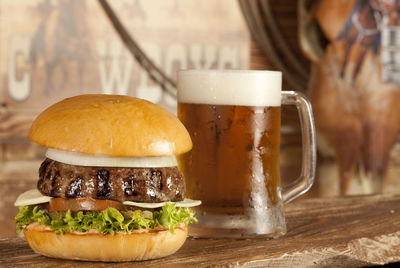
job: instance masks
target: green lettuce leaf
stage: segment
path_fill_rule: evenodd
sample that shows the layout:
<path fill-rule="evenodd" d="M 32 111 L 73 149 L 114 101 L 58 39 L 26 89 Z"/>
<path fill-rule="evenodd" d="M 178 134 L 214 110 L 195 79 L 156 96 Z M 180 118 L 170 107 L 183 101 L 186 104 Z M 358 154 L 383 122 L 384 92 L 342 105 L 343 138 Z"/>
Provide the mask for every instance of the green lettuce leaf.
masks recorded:
<path fill-rule="evenodd" d="M 23 230 L 23 226 L 29 225 L 31 223 L 36 222 L 42 225 L 48 226 L 51 222 L 51 218 L 45 210 L 40 210 L 39 207 L 35 206 L 36 207 L 30 206 L 25 206 L 21 208 L 20 209 L 19 213 L 15 216 L 15 221 L 17 225 L 16 232 L 19 233 Z"/>
<path fill-rule="evenodd" d="M 113 234 L 116 232 L 127 232 L 142 229 L 151 230 L 160 226 L 165 226 L 174 234 L 175 227 L 183 223 L 187 225 L 191 223 L 197 223 L 194 213 L 190 208 L 177 207 L 172 203 L 167 203 L 161 210 L 152 212 L 139 210 L 131 211 L 119 211 L 114 208 L 108 208 L 102 211 L 58 212 L 49 213 L 47 210 L 41 209 L 37 206 L 26 206 L 20 207 L 19 213 L 15 216 L 16 230 L 17 233 L 21 232 L 23 228 L 30 224 L 35 222 L 48 227 L 57 233 L 66 233 L 75 231 L 82 232 L 87 232 L 92 229 L 96 229 L 103 234 Z"/>
<path fill-rule="evenodd" d="M 162 210 L 153 212 L 154 218 L 157 224 L 167 226 L 172 233 L 174 233 L 174 228 L 182 222 L 186 224 L 186 225 L 194 222 L 197 223 L 197 219 L 194 217 L 194 213 L 191 209 L 187 208 L 182 208 L 176 209 L 175 205 L 171 203 L 167 203 L 166 205 L 162 207 Z"/>

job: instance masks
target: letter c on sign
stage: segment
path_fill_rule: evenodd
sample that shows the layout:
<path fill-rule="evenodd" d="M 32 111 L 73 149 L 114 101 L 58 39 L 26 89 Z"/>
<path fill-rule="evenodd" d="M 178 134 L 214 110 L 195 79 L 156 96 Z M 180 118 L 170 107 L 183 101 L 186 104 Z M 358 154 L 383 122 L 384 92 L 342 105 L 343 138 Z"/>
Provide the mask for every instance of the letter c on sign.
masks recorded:
<path fill-rule="evenodd" d="M 30 38 L 18 35 L 12 37 L 9 46 L 9 52 L 8 75 L 8 91 L 13 100 L 19 101 L 23 101 L 29 97 L 30 91 L 30 74 L 24 73 L 21 80 L 17 80 L 17 70 L 16 61 L 19 54 L 23 55 L 25 59 L 29 59 L 28 58 L 30 47 Z"/>

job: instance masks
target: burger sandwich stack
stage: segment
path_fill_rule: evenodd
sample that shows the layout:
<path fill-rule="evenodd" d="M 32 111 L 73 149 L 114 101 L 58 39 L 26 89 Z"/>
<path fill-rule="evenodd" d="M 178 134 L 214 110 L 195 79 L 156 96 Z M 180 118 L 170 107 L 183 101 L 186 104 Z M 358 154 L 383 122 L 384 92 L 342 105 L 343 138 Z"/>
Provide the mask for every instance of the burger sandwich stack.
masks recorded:
<path fill-rule="evenodd" d="M 114 95 L 82 95 L 66 99 L 49 107 L 38 116 L 30 129 L 29 138 L 34 142 L 47 147 L 46 158 L 39 168 L 39 178 L 36 189 L 30 190 L 20 195 L 14 204 L 20 209 L 15 218 L 17 232 L 23 232 L 26 240 L 34 251 L 46 256 L 67 259 L 98 261 L 127 261 L 159 258 L 175 253 L 186 241 L 188 224 L 196 222 L 193 211 L 189 207 L 199 205 L 200 201 L 185 199 L 185 181 L 177 166 L 176 156 L 189 151 L 192 147 L 191 139 L 186 129 L 175 116 L 157 105 L 134 97 Z"/>

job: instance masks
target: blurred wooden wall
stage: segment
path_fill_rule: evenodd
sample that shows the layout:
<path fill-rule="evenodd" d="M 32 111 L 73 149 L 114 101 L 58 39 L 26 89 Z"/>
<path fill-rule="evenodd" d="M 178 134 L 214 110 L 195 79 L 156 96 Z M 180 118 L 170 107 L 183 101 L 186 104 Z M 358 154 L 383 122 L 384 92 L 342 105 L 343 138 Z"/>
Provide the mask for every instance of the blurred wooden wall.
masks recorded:
<path fill-rule="evenodd" d="M 282 184 L 284 185 L 296 178 L 300 172 L 301 168 L 300 162 L 301 156 L 301 135 L 297 112 L 294 107 L 282 106 L 282 113 L 281 148 L 281 174 Z M 276 21 L 283 35 L 290 47 L 299 58 L 304 65 L 305 69 L 310 70 L 310 64 L 305 60 L 298 42 L 297 2 L 289 0 L 269 0 L 270 5 Z M 316 179 L 314 185 L 311 189 L 303 198 L 312 197 L 331 196 L 335 196 L 339 195 L 339 180 L 336 163 L 333 154 L 325 155 L 318 155 Z M 383 191 L 386 194 L 400 194 L 400 132 L 397 141 L 391 152 L 387 177 Z M 250 69 L 269 69 L 273 68 L 271 63 L 258 45 L 254 39 L 251 39 Z M 284 79 L 283 89 L 290 90 L 300 90 L 307 94 L 307 90 L 294 88 L 291 88 Z"/>

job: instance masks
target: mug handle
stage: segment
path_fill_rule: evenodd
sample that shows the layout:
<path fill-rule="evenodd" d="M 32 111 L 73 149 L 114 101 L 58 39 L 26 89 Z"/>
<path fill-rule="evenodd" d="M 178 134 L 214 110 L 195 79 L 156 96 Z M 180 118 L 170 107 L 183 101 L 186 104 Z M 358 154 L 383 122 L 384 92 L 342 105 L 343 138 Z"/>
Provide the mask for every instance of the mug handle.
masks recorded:
<path fill-rule="evenodd" d="M 297 180 L 284 187 L 282 192 L 283 196 L 283 201 L 285 204 L 290 202 L 306 192 L 310 189 L 314 181 L 316 164 L 316 153 L 315 130 L 314 122 L 311 105 L 305 95 L 299 92 L 291 91 L 282 91 L 281 96 L 281 104 L 296 105 L 299 115 L 302 132 L 302 166 L 301 173 Z"/>

